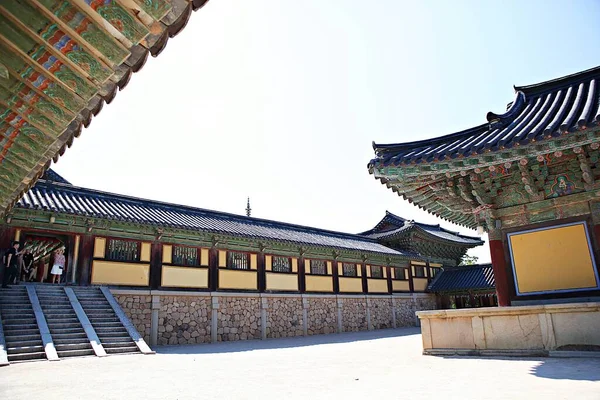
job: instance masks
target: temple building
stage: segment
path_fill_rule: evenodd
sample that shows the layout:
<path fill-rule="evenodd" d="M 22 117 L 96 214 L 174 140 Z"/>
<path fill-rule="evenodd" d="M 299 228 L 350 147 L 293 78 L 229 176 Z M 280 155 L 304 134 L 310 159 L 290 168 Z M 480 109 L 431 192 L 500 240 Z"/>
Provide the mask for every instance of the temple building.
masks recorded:
<path fill-rule="evenodd" d="M 61 282 L 67 285 L 108 287 L 139 332 L 151 345 L 194 343 L 306 335 L 416 325 L 415 311 L 436 308 L 437 299 L 427 288 L 443 267 L 455 267 L 467 250 L 483 244 L 479 238 L 465 236 L 434 225 L 421 224 L 389 213 L 373 228 L 361 234 L 351 234 L 142 199 L 75 186 L 50 169 L 18 202 L 0 225 L 0 246 L 8 247 L 11 241 L 18 240 L 33 253 L 38 267 L 34 282 L 48 282 L 55 249 L 64 249 L 66 260 Z"/>
<path fill-rule="evenodd" d="M 489 307 L 497 306 L 497 302 L 493 270 L 491 264 L 480 264 L 478 265 L 470 265 L 455 267 L 447 267 L 442 270 L 428 286 L 428 291 L 437 295 L 438 309 L 455 309 L 466 308 Z"/>
<path fill-rule="evenodd" d="M 2 0 L 0 6 L 0 218 L 4 215 L 50 166 L 52 159 L 56 162 L 106 104 L 111 103 L 118 91 L 125 88 L 133 75 L 143 67 L 149 56 L 157 57 L 166 46 L 169 39 L 177 35 L 186 25 L 192 13 L 205 5 L 208 0 L 136 0 L 120 1 L 40 0 L 34 1 Z"/>
<path fill-rule="evenodd" d="M 431 139 L 395 144 L 373 144 L 376 157 L 369 162 L 368 170 L 378 180 L 403 198 L 440 218 L 488 233 L 497 302 L 501 307 L 418 312 L 422 325 L 424 353 L 432 354 L 483 354 L 487 351 L 514 351 L 518 354 L 543 354 L 568 348 L 596 348 L 600 346 L 600 328 L 599 307 L 600 283 L 597 263 L 600 249 L 600 135 L 600 66 L 575 74 L 532 85 L 515 87 L 515 97 L 503 113 L 488 112 L 485 123 L 469 129 Z M 429 286 L 432 291 L 441 293 L 457 284 L 440 280 Z M 462 288 L 463 295 L 477 289 L 489 290 L 490 280 L 474 284 L 473 288 Z M 465 271 L 447 271 L 443 274 L 450 280 L 455 273 L 464 277 Z"/>
<path fill-rule="evenodd" d="M 598 196 L 598 178 L 600 103 L 599 82 L 600 66 L 586 71 L 534 85 L 515 87 L 515 98 L 504 113 L 488 113 L 484 124 L 459 132 L 433 139 L 397 144 L 373 144 L 377 156 L 369 164 L 370 173 L 403 198 L 439 217 L 467 227 L 484 229 L 488 234 L 499 305 L 555 298 L 574 298 L 600 295 L 600 282 L 596 263 L 600 237 L 600 220 Z"/>

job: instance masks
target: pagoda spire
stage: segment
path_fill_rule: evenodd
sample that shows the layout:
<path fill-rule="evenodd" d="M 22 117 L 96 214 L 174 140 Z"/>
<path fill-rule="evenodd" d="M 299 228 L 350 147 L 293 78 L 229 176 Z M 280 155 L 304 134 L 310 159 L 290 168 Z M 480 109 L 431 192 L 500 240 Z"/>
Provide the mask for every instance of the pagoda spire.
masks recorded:
<path fill-rule="evenodd" d="M 247 201 L 246 214 L 249 218 L 251 216 L 251 212 L 252 210 L 250 206 L 250 199 L 248 196 Z"/>

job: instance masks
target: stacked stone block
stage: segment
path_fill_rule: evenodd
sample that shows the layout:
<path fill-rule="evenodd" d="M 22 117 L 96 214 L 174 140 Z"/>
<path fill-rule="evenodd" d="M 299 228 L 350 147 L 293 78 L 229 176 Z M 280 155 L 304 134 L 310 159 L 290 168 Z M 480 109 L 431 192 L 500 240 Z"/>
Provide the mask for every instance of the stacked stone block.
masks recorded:
<path fill-rule="evenodd" d="M 342 305 L 342 330 L 345 332 L 349 332 L 364 331 L 369 329 L 367 317 L 367 309 L 366 298 L 362 297 L 363 298 L 343 298 L 341 303 Z"/>
<path fill-rule="evenodd" d="M 392 312 L 392 299 L 388 297 L 384 298 L 369 298 L 368 300 L 370 303 L 370 312 L 371 324 L 373 329 L 384 329 L 393 327 Z"/>
<path fill-rule="evenodd" d="M 261 339 L 261 322 L 260 299 L 257 297 L 218 297 L 219 301 L 217 329 L 217 341 L 230 341 L 256 339 Z"/>
<path fill-rule="evenodd" d="M 327 297 L 321 298 L 313 297 L 309 298 L 309 307 L 307 313 L 308 320 L 307 335 L 328 334 L 337 332 L 337 313 L 336 298 L 332 296 L 333 297 Z"/>
<path fill-rule="evenodd" d="M 303 336 L 303 316 L 302 301 L 301 297 L 275 297 L 267 299 L 267 319 L 266 334 L 267 338 L 293 337 L 298 336 Z"/>
<path fill-rule="evenodd" d="M 152 311 L 151 296 L 141 295 L 122 295 L 118 296 L 114 296 L 117 301 L 127 316 L 132 322 L 138 332 L 143 336 L 145 341 L 149 343 L 151 332 L 151 315 Z"/>

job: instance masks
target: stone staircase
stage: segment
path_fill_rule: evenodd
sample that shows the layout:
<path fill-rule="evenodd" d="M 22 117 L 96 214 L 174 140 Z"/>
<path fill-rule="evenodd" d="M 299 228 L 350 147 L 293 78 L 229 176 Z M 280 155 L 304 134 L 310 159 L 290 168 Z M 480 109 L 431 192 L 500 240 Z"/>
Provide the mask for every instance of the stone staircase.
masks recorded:
<path fill-rule="evenodd" d="M 7 357 L 9 362 L 46 359 L 46 355 L 41 336 L 30 300 L 25 287 L 21 286 L 17 286 L 9 289 L 0 289 L 0 312 L 6 344 Z"/>
<path fill-rule="evenodd" d="M 57 285 L 37 284 L 16 285 L 8 289 L 0 289 L 0 366 L 14 362 L 40 360 L 57 360 L 70 357 L 89 356 L 102 356 L 118 354 L 149 354 L 153 353 L 125 315 L 107 288 L 89 287 L 65 287 Z"/>
<path fill-rule="evenodd" d="M 140 353 L 140 350 L 129 334 L 105 296 L 99 288 L 74 288 L 74 291 L 79 301 L 91 323 L 103 347 L 107 354 Z"/>
<path fill-rule="evenodd" d="M 59 358 L 63 358 L 77 356 L 94 356 L 95 353 L 87 336 L 63 288 L 59 286 L 40 286 L 35 288 L 42 309 Z"/>

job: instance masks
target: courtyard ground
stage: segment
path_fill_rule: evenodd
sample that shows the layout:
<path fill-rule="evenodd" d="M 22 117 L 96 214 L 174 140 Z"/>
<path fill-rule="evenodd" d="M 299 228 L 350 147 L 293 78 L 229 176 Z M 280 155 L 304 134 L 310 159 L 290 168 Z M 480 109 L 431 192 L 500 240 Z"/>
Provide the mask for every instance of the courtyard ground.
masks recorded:
<path fill-rule="evenodd" d="M 421 337 L 417 328 L 317 336 L 313 337 L 170 347 L 158 347 L 156 355 L 133 355 L 98 358 L 83 358 L 50 362 L 22 363 L 0 368 L 0 399 L 52 400 L 88 399 L 276 399 L 280 400 L 303 399 L 530 399 L 585 399 L 600 400 L 600 358 L 581 359 L 537 358 L 499 358 L 435 357 L 421 355 Z"/>

